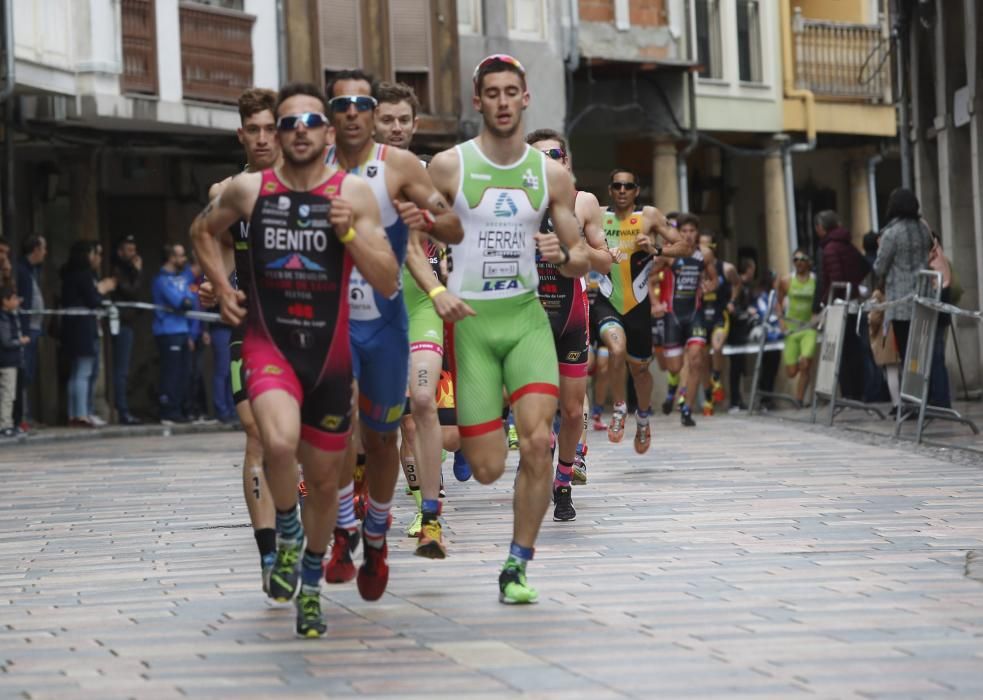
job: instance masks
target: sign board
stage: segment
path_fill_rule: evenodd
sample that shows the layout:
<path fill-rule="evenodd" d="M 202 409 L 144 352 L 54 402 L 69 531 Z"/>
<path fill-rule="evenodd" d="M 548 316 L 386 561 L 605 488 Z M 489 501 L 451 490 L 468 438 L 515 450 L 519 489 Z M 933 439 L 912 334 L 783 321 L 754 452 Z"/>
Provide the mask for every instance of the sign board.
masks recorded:
<path fill-rule="evenodd" d="M 830 397 L 835 395 L 839 362 L 839 355 L 842 349 L 842 342 L 846 322 L 847 306 L 843 304 L 833 304 L 826 307 L 824 327 L 815 384 L 815 392 Z"/>

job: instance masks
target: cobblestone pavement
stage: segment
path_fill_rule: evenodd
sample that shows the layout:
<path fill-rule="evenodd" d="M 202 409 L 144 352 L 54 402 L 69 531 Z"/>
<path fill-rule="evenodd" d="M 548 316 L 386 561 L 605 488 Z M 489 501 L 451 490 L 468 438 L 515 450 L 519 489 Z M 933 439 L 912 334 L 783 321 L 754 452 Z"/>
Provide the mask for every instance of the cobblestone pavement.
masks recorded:
<path fill-rule="evenodd" d="M 502 607 L 497 601 L 496 578 L 510 538 L 510 474 L 492 488 L 454 482 L 447 467 L 450 558 L 443 562 L 417 559 L 401 530 L 393 537 L 389 593 L 376 603 L 362 602 L 353 585 L 325 588 L 330 635 L 319 641 L 293 638 L 293 607 L 268 604 L 261 594 L 257 557 L 242 498 L 237 466 L 242 437 L 232 434 L 156 437 L 16 446 L 0 451 L 4 495 L 0 527 L 0 697 L 57 698 L 311 697 L 498 698 L 520 695 L 567 700 L 637 697 L 874 698 L 983 697 L 983 582 L 964 576 L 967 551 L 983 549 L 983 463 L 942 461 L 900 448 L 860 444 L 768 420 L 716 417 L 684 431 L 675 419 L 656 421 L 652 453 L 637 457 L 628 442 L 614 446 L 593 438 L 589 485 L 575 488 L 576 523 L 545 523 L 530 578 L 542 595 L 537 607 Z M 395 527 L 405 526 L 411 516 L 410 499 L 399 493 Z"/>

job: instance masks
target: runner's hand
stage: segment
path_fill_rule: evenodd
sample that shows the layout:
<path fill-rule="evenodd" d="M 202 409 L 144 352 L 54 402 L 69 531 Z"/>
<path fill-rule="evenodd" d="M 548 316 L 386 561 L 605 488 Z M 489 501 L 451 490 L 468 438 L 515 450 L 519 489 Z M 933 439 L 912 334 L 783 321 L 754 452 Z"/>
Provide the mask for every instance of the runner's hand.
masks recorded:
<path fill-rule="evenodd" d="M 210 281 L 203 281 L 199 287 L 198 292 L 200 303 L 203 308 L 209 308 L 214 307 L 217 303 L 217 299 L 213 285 Z"/>
<path fill-rule="evenodd" d="M 608 252 L 610 255 L 614 264 L 619 264 L 623 262 L 626 258 L 625 253 L 619 248 L 608 248 Z"/>
<path fill-rule="evenodd" d="M 555 265 L 563 263 L 568 258 L 569 253 L 565 254 L 562 248 L 559 239 L 555 233 L 536 233 L 534 237 L 541 255 L 544 260 Z"/>
<path fill-rule="evenodd" d="M 353 224 L 353 210 L 351 204 L 340 197 L 331 198 L 330 221 L 335 230 L 336 235 L 340 238 L 345 236 Z"/>
<path fill-rule="evenodd" d="M 469 316 L 475 316 L 476 312 L 467 304 L 454 294 L 445 291 L 437 295 L 433 300 L 434 309 L 443 321 L 450 323 L 454 323 L 463 319 Z"/>
<path fill-rule="evenodd" d="M 393 204 L 396 209 L 398 214 L 408 228 L 416 230 L 426 230 L 426 223 L 423 212 L 417 207 L 415 203 L 408 201 L 393 200 Z"/>
<path fill-rule="evenodd" d="M 653 240 L 645 233 L 641 233 L 636 236 L 635 244 L 638 249 L 648 254 L 655 254 L 655 248 Z"/>
<path fill-rule="evenodd" d="M 218 301 L 220 309 L 220 314 L 224 323 L 234 327 L 239 326 L 241 322 L 246 318 L 247 310 L 245 305 L 246 299 L 246 295 L 240 290 L 230 289 L 218 297 Z"/>

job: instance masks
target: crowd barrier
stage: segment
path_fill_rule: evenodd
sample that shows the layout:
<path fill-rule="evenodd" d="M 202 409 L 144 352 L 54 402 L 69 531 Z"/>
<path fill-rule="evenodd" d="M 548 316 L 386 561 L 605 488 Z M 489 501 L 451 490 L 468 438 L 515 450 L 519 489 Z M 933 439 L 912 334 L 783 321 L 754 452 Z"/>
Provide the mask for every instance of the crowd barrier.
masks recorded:
<path fill-rule="evenodd" d="M 180 315 L 193 320 L 208 322 L 221 322 L 221 317 L 218 313 L 195 310 L 177 310 L 166 306 L 140 302 L 104 302 L 102 307 L 93 309 L 76 307 L 57 309 L 29 310 L 21 309 L 17 312 L 22 316 L 33 316 L 37 315 L 49 317 L 82 316 L 89 316 L 107 319 L 111 335 L 118 335 L 120 320 L 119 309 L 135 309 L 149 311 L 158 311 L 170 314 Z"/>

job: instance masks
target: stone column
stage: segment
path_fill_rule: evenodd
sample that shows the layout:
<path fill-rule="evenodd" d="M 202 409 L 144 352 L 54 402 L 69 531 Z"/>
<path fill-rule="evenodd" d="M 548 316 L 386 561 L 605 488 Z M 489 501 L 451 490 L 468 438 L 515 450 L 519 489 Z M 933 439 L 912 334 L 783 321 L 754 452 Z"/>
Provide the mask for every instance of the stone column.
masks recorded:
<path fill-rule="evenodd" d="M 759 262 L 759 270 L 765 266 L 773 270 L 779 275 L 789 272 L 791 254 L 788 241 L 788 222 L 787 217 L 781 143 L 776 140 L 764 162 L 764 204 L 766 239 L 766 249 Z"/>
<path fill-rule="evenodd" d="M 674 140 L 667 137 L 657 137 L 654 142 L 652 167 L 653 179 L 653 196 L 655 205 L 664 212 L 678 211 L 680 204 L 679 184 L 677 174 L 677 155 L 678 151 Z"/>

